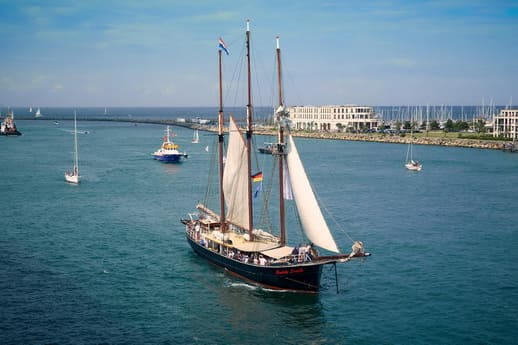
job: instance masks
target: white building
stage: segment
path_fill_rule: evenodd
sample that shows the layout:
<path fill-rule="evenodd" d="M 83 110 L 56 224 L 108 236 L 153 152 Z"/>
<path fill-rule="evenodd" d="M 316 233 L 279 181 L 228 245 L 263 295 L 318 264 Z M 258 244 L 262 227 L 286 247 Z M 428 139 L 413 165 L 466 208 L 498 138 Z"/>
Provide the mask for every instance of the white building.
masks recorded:
<path fill-rule="evenodd" d="M 494 115 L 493 122 L 493 136 L 496 137 L 501 136 L 506 138 L 515 140 L 518 139 L 518 109 L 501 109 L 499 115 Z"/>
<path fill-rule="evenodd" d="M 347 131 L 355 131 L 372 129 L 376 129 L 381 122 L 380 118 L 377 117 L 373 107 L 353 105 L 328 105 L 324 106 L 296 106 L 288 107 L 293 129 L 316 131 L 336 131 L 340 130 Z"/>

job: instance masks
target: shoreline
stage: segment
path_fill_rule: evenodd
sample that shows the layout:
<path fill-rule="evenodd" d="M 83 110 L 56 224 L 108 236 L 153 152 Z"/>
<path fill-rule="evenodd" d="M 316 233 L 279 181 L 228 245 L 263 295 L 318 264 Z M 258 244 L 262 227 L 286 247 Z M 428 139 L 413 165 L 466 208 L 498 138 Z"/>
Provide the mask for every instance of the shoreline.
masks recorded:
<path fill-rule="evenodd" d="M 510 141 L 460 138 L 434 137 L 423 137 L 391 135 L 376 133 L 364 133 L 324 132 L 312 132 L 292 131 L 291 134 L 295 137 L 316 139 L 354 141 L 375 142 L 381 143 L 404 144 L 428 145 L 452 147 L 475 148 L 482 149 L 502 150 L 504 144 Z M 254 130 L 255 133 L 261 135 L 269 135 L 274 136 L 276 132 L 272 129 L 268 129 L 263 128 Z M 217 127 L 206 129 L 207 131 L 217 132 Z M 200 130 L 205 126 L 194 126 Z"/>
<path fill-rule="evenodd" d="M 403 137 L 396 135 L 389 135 L 376 133 L 368 134 L 334 133 L 295 133 L 292 135 L 300 137 L 317 138 L 333 140 L 361 141 L 400 144 L 406 144 L 410 143 L 418 145 L 428 145 L 454 147 L 474 148 L 483 149 L 501 150 L 506 141 L 496 140 L 469 139 L 457 138 L 435 137 L 411 137 L 407 136 Z"/>
<path fill-rule="evenodd" d="M 503 149 L 505 143 L 511 142 L 510 141 L 496 140 L 471 139 L 440 137 L 419 137 L 406 135 L 404 136 L 376 133 L 360 133 L 328 132 L 311 132 L 293 131 L 292 135 L 296 137 L 316 139 L 335 140 L 356 141 L 401 144 L 407 144 L 411 142 L 417 145 L 427 145 L 470 148 L 499 150 Z M 81 121 L 101 121 L 118 122 L 141 123 L 171 125 L 211 132 L 217 132 L 218 128 L 214 125 L 202 125 L 197 123 L 187 122 L 179 122 L 175 120 L 154 119 L 150 119 L 96 118 L 77 118 Z M 253 131 L 257 134 L 275 136 L 274 128 L 260 125 Z M 71 120 L 67 118 L 48 118 L 43 119 L 25 118 L 20 117 L 16 120 L 34 120 L 38 121 Z"/>

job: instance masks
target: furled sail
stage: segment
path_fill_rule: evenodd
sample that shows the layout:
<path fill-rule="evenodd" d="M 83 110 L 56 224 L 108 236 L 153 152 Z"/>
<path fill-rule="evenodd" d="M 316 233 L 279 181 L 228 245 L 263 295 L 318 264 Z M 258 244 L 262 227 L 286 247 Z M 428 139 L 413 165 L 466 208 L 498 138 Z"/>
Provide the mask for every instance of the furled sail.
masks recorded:
<path fill-rule="evenodd" d="M 291 135 L 288 135 L 288 147 L 287 161 L 290 180 L 293 194 L 303 229 L 309 240 L 319 247 L 338 253 L 339 251 L 333 237 L 323 216 L 306 174 L 293 139 Z"/>
<path fill-rule="evenodd" d="M 227 214 L 226 218 L 229 222 L 237 225 L 245 229 L 249 227 L 249 214 L 247 198 L 248 194 L 247 188 L 248 184 L 248 169 L 246 144 L 236 123 L 233 117 L 230 117 L 228 147 L 223 176 L 223 188 L 227 210 Z"/>

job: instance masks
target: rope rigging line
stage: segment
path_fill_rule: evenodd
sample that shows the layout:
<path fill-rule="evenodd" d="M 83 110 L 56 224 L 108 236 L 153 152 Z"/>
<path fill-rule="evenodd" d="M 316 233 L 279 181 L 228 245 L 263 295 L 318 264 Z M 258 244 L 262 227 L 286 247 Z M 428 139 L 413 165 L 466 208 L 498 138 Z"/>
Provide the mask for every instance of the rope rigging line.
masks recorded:
<path fill-rule="evenodd" d="M 219 180 L 219 175 L 217 153 L 217 149 L 213 149 L 209 153 L 209 172 L 207 178 L 207 186 L 204 199 L 204 205 L 208 206 L 209 202 L 209 198 L 211 194 L 212 181 L 214 180 L 215 176 L 217 176 L 216 180 Z M 217 148 L 217 139 L 214 139 L 212 143 L 212 148 Z M 218 136 L 213 136 L 214 138 L 218 138 Z"/>
<path fill-rule="evenodd" d="M 312 189 L 315 196 L 319 205 L 336 225 L 341 232 L 346 235 L 349 240 L 353 243 L 355 242 L 346 230 L 340 225 L 332 214 L 323 200 L 322 200 L 314 187 L 309 175 L 307 176 L 311 189 Z"/>
<path fill-rule="evenodd" d="M 273 189 L 273 185 L 275 173 L 276 161 L 278 160 L 274 160 L 274 163 L 272 168 L 270 174 L 268 181 L 269 181 L 266 188 L 266 191 L 263 191 L 263 205 L 260 220 L 260 224 L 266 228 L 271 234 L 273 232 L 273 228 L 272 223 L 270 216 L 269 209 L 271 194 Z M 264 155 L 265 157 L 268 155 Z"/>
<path fill-rule="evenodd" d="M 355 242 L 351 236 L 349 234 L 340 224 L 329 210 L 327 206 L 324 201 L 320 199 L 318 193 L 314 192 L 318 202 L 332 221 L 333 221 L 338 229 L 339 230 L 348 237 L 352 244 L 353 243 Z"/>

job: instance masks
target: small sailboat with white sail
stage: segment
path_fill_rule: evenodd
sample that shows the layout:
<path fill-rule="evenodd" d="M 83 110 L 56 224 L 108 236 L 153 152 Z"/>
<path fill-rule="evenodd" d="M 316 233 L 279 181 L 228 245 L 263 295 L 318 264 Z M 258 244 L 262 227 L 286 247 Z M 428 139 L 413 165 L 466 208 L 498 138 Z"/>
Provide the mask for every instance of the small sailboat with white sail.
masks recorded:
<path fill-rule="evenodd" d="M 411 128 L 411 133 L 409 142 L 407 148 L 407 152 L 406 156 L 405 165 L 406 169 L 412 171 L 421 171 L 422 167 L 422 164 L 418 161 L 413 158 L 413 142 L 412 144 L 413 138 L 413 133 Z M 412 123 L 411 126 L 413 126 Z"/>
<path fill-rule="evenodd" d="M 199 134 L 198 129 L 195 129 L 193 135 L 192 143 L 199 143 Z"/>
<path fill-rule="evenodd" d="M 78 163 L 78 152 L 77 131 L 76 116 L 76 112 L 74 112 L 74 161 L 73 168 L 70 170 L 65 172 L 65 180 L 70 183 L 77 184 L 80 182 L 80 179 Z"/>
<path fill-rule="evenodd" d="M 189 217 L 181 220 L 185 227 L 187 241 L 196 254 L 248 282 L 270 289 L 294 292 L 315 293 L 319 291 L 323 267 L 349 261 L 354 258 L 367 256 L 360 241 L 352 241 L 352 253 L 341 253 L 324 218 L 300 158 L 293 138 L 290 133 L 289 114 L 285 108 L 282 90 L 279 41 L 277 37 L 276 57 L 279 82 L 279 102 L 275 115 L 277 126 L 277 150 L 273 156 L 276 164 L 271 166 L 276 195 L 278 200 L 272 203 L 272 210 L 267 206 L 263 210 L 278 219 L 277 232 L 269 227 L 258 228 L 252 191 L 254 182 L 262 183 L 263 173 L 252 173 L 252 154 L 258 153 L 251 149 L 253 133 L 252 108 L 250 94 L 250 73 L 248 73 L 248 101 L 246 109 L 247 119 L 246 136 L 242 132 L 234 117 L 230 115 L 228 127 L 228 142 L 225 147 L 225 128 L 221 87 L 222 83 L 221 40 L 219 54 L 220 104 L 218 117 L 217 162 L 219 169 L 218 188 L 208 188 L 209 192 L 216 192 L 213 204 L 207 199 L 196 205 L 197 213 L 189 213 Z M 288 224 L 285 209 L 285 202 L 295 203 L 307 242 L 291 245 L 288 241 L 288 227 L 295 224 Z M 247 67 L 250 72 L 250 29 L 247 21 L 246 45 Z M 318 248 L 331 254 L 320 254 Z M 216 175 L 210 171 L 209 177 Z"/>
<path fill-rule="evenodd" d="M 40 109 L 41 108 L 38 108 L 35 114 L 35 118 L 41 118 L 42 116 Z"/>

